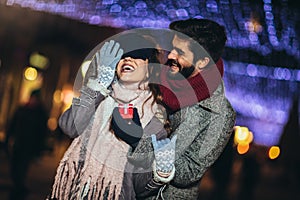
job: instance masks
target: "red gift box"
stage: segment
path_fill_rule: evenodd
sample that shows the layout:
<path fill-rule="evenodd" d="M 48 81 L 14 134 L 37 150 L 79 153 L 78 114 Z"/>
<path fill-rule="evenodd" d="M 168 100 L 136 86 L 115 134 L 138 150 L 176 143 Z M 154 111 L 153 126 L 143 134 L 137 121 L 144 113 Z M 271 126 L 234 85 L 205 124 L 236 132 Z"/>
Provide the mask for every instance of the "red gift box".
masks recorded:
<path fill-rule="evenodd" d="M 120 114 L 121 115 L 123 119 L 132 119 L 133 117 L 133 104 L 119 104 L 118 106 Z"/>

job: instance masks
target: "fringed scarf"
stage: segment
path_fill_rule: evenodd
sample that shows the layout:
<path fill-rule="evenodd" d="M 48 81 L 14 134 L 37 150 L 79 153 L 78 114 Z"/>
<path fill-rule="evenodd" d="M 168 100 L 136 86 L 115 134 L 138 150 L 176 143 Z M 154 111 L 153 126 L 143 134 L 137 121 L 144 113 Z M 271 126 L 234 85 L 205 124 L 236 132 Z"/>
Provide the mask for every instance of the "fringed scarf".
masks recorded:
<path fill-rule="evenodd" d="M 113 85 L 113 91 L 112 95 L 107 97 L 99 106 L 96 111 L 93 118 L 87 128 L 79 137 L 75 138 L 60 162 L 52 189 L 53 191 L 51 197 L 61 200 L 68 199 L 118 199 L 121 192 L 124 173 L 126 171 L 125 166 L 127 162 L 127 154 L 129 149 L 129 145 L 122 141 L 116 138 L 114 134 L 109 130 L 112 111 L 119 103 L 132 103 L 138 110 L 143 128 L 148 124 L 154 115 L 157 109 L 157 104 L 152 105 L 153 99 L 149 90 L 129 90 L 118 83 Z M 149 101 L 145 101 L 150 97 Z"/>

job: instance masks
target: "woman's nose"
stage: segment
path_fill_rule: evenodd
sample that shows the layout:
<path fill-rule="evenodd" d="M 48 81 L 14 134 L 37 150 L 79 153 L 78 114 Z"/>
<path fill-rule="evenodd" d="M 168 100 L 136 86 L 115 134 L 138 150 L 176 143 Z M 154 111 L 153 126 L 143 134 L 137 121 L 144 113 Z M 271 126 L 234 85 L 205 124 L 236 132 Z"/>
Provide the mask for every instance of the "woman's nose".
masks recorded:
<path fill-rule="evenodd" d="M 131 61 L 133 59 L 130 57 L 125 57 L 124 60 L 127 61 Z"/>

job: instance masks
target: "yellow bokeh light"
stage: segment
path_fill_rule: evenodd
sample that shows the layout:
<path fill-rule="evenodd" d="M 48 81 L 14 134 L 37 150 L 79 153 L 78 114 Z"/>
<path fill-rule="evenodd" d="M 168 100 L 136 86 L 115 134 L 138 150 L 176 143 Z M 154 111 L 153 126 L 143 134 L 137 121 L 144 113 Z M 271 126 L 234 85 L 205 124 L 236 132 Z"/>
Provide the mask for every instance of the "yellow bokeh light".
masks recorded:
<path fill-rule="evenodd" d="M 234 131 L 235 129 L 234 142 L 236 144 L 250 144 L 253 140 L 253 134 L 247 127 L 235 126 Z"/>
<path fill-rule="evenodd" d="M 47 123 L 48 127 L 51 131 L 54 131 L 57 127 L 58 126 L 57 119 L 53 117 L 51 118 L 49 118 Z"/>
<path fill-rule="evenodd" d="M 249 144 L 253 141 L 254 137 L 252 132 L 250 130 L 248 133 L 248 138 L 247 136 L 246 142 Z"/>
<path fill-rule="evenodd" d="M 271 147 L 270 148 L 268 154 L 268 155 L 270 159 L 276 159 L 280 154 L 280 148 L 277 146 L 273 146 Z"/>
<path fill-rule="evenodd" d="M 62 97 L 61 90 L 56 90 L 53 95 L 53 101 L 58 104 L 62 102 Z"/>
<path fill-rule="evenodd" d="M 37 52 L 35 52 L 31 54 L 29 60 L 31 66 L 34 66 L 41 69 L 46 69 L 49 62 L 48 58 L 42 55 Z"/>
<path fill-rule="evenodd" d="M 25 78 L 30 81 L 33 81 L 37 79 L 38 73 L 36 69 L 32 67 L 28 67 L 25 69 L 24 76 Z"/>
<path fill-rule="evenodd" d="M 67 90 L 63 90 L 63 100 L 64 104 L 69 105 L 71 105 L 74 94 L 72 90 L 65 89 Z"/>
<path fill-rule="evenodd" d="M 250 147 L 249 148 L 249 144 L 238 144 L 237 147 L 237 151 L 239 154 L 243 154 L 247 153 Z"/>
<path fill-rule="evenodd" d="M 64 85 L 61 93 L 62 95 L 61 94 L 63 105 L 61 111 L 62 109 L 62 113 L 63 112 L 68 108 L 71 106 L 74 95 L 74 93 L 72 89 L 72 86 L 68 84 L 67 84 L 65 85 Z"/>
<path fill-rule="evenodd" d="M 238 129 L 237 136 L 239 140 L 246 140 L 248 136 L 249 132 L 248 128 L 246 127 L 241 127 Z"/>

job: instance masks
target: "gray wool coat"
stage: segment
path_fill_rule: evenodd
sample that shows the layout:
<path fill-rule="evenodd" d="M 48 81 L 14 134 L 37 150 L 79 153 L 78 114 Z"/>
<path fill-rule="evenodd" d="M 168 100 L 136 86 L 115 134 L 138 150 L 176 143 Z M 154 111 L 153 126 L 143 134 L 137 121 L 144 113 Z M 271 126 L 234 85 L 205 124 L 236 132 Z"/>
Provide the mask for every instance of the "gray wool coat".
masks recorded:
<path fill-rule="evenodd" d="M 171 126 L 174 131 L 172 135 L 177 134 L 175 168 L 176 170 L 174 179 L 165 187 L 161 193 L 164 199 L 175 199 L 194 200 L 198 198 L 200 180 L 209 167 L 213 164 L 220 155 L 225 147 L 232 133 L 236 118 L 236 114 L 230 103 L 224 95 L 224 87 L 222 82 L 210 98 L 204 100 L 192 106 L 184 108 L 170 116 Z M 144 187 L 147 187 L 147 182 L 152 181 L 152 174 L 148 173 L 147 178 L 143 177 L 143 180 L 137 175 L 134 181 L 136 188 L 137 197 L 140 199 L 155 199 L 156 195 L 149 196 L 149 193 L 143 193 Z M 147 141 L 141 141 L 137 149 L 137 151 L 147 152 L 151 148 Z"/>

